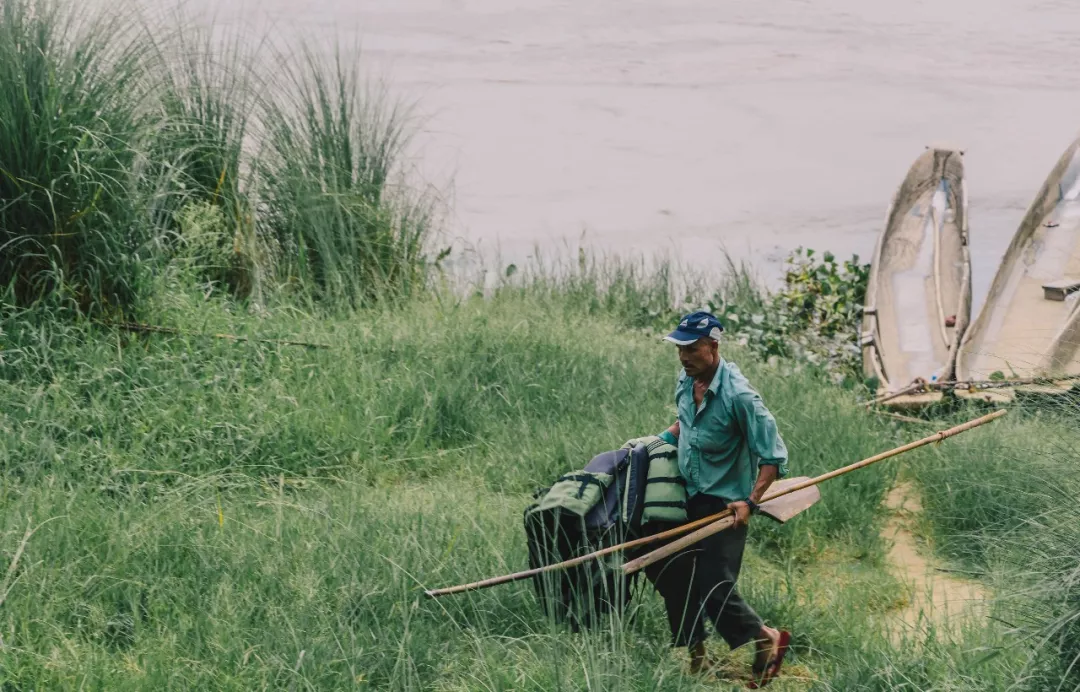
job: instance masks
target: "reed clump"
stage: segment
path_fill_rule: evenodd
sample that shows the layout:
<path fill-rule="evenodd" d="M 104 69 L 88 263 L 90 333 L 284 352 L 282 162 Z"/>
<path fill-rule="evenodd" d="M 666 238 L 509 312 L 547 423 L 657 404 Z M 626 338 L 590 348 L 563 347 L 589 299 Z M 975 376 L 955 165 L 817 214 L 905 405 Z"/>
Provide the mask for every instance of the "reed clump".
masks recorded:
<path fill-rule="evenodd" d="M 426 286 L 429 242 L 437 227 L 436 197 L 407 181 L 405 149 L 412 120 L 399 101 L 364 80 L 356 51 L 342 50 L 327 60 L 305 43 L 283 46 L 242 34 L 225 35 L 180 13 L 155 23 L 131 9 L 91 10 L 59 0 L 11 0 L 0 11 L 0 281 L 13 305 L 58 302 L 86 314 L 135 314 L 153 290 L 152 276 L 174 263 L 199 266 L 193 278 L 238 297 L 261 300 L 283 288 L 323 304 L 355 306 Z M 210 223 L 191 224 L 200 215 Z"/>

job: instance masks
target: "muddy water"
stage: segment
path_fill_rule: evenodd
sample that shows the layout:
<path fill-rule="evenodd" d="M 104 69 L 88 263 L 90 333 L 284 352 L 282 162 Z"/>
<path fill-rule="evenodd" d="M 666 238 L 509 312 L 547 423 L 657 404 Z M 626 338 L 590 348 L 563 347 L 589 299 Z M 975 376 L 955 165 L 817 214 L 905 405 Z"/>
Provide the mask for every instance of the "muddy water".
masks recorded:
<path fill-rule="evenodd" d="M 869 256 L 892 192 L 924 145 L 941 142 L 966 149 L 977 304 L 982 301 L 996 264 L 1033 193 L 1080 127 L 1079 5 L 1062 0 L 943 0 L 878 3 L 861 0 L 588 0 L 263 0 L 216 8 L 219 13 L 273 21 L 280 32 L 361 38 L 371 68 L 388 76 L 399 92 L 418 100 L 426 119 L 417 142 L 423 176 L 449 192 L 454 233 L 510 260 L 527 256 L 535 243 L 547 247 L 581 239 L 594 247 L 618 253 L 664 251 L 700 267 L 715 266 L 723 250 L 753 261 L 766 276 L 776 276 L 778 260 L 798 244 Z M 189 0 L 189 7 L 210 6 L 210 0 Z"/>

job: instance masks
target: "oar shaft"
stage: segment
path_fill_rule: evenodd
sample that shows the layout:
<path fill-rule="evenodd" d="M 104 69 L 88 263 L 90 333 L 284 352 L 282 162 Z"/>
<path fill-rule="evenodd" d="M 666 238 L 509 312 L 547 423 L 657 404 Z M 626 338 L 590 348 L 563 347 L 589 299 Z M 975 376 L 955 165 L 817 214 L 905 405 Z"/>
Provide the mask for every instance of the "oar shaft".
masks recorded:
<path fill-rule="evenodd" d="M 529 578 L 541 574 L 568 568 L 620 551 L 636 547 L 683 534 L 732 514 L 730 510 L 723 511 L 660 533 L 647 536 L 592 552 L 566 561 L 462 585 L 425 591 L 425 596 L 436 597 L 480 589 Z"/>
<path fill-rule="evenodd" d="M 703 527 L 714 529 L 707 535 L 723 529 L 712 526 L 720 520 L 733 516 L 730 510 L 720 512 L 666 531 L 612 546 L 562 562 L 457 586 L 425 591 L 427 597 L 437 597 L 486 588 L 572 567 L 616 552 L 679 536 Z M 763 498 L 763 502 L 789 494 L 924 445 L 940 441 L 991 421 L 1005 414 L 1007 410 L 1003 409 L 993 413 L 875 456 L 769 494 Z M 677 544 L 673 543 L 627 564 L 625 568 L 671 547 Z M 686 543 L 679 542 L 684 547 L 700 540 L 702 536 Z M 666 557 L 662 555 L 651 561 Z M 698 534 L 692 534 L 687 540 Z M 671 552 L 675 552 L 681 548 L 676 548 Z M 637 569 L 646 566 L 642 564 Z"/>
<path fill-rule="evenodd" d="M 992 421 L 1006 414 L 1007 409 L 1001 409 L 992 413 L 877 455 L 765 495 L 760 502 L 766 502 L 815 485 L 920 447 L 943 440 Z M 627 563 L 623 567 L 624 574 L 631 574 L 671 555 L 705 538 L 728 528 L 732 525 L 733 521 L 717 520 L 694 532 Z"/>

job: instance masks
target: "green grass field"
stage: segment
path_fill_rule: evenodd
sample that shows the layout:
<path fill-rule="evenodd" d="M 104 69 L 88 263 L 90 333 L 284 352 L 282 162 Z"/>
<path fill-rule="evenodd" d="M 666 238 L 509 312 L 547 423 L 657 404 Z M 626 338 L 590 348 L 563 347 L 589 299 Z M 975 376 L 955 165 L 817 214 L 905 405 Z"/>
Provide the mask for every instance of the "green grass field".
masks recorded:
<path fill-rule="evenodd" d="M 675 354 L 653 336 L 627 329 L 616 314 L 582 311 L 579 301 L 511 289 L 488 299 L 424 299 L 335 318 L 307 316 L 285 307 L 262 319 L 236 315 L 227 302 L 213 302 L 177 327 L 320 342 L 330 348 L 312 349 L 163 335 L 134 335 L 22 312 L 3 322 L 0 458 L 4 459 L 1 548 L 9 569 L 2 586 L 0 669 L 8 689 L 692 689 L 709 686 L 686 675 L 682 652 L 670 652 L 660 600 L 645 586 L 634 600 L 634 617 L 579 636 L 544 621 L 528 582 L 435 601 L 424 600 L 419 590 L 521 569 L 526 563 L 520 517 L 532 490 L 630 438 L 659 431 L 671 418 Z M 768 621 L 794 629 L 796 653 L 781 689 L 1007 689 L 1036 647 L 990 622 L 954 636 L 932 628 L 896 641 L 889 618 L 910 596 L 885 567 L 880 500 L 897 472 L 928 479 L 927 498 L 947 467 L 966 475 L 990 452 L 1017 454 L 1046 422 L 1018 417 L 829 483 L 822 502 L 784 528 L 757 522 L 742 587 Z M 925 434 L 864 413 L 851 395 L 813 374 L 766 368 L 737 350 L 725 349 L 761 389 L 791 450 L 793 473 L 813 475 Z M 928 516 L 952 516 L 929 499 Z"/>
<path fill-rule="evenodd" d="M 498 269 L 505 280 L 486 292 L 443 270 L 437 197 L 407 183 L 409 112 L 385 90 L 368 87 L 351 51 L 326 52 L 193 25 L 181 12 L 160 22 L 121 4 L 97 14 L 61 0 L 10 0 L 0 5 L 0 584 L 0 690 L 677 690 L 734 688 L 748 657 L 717 648 L 731 680 L 689 677 L 683 652 L 670 650 L 661 602 L 642 581 L 629 614 L 577 635 L 544 619 L 528 582 L 431 602 L 421 591 L 525 568 L 522 513 L 534 490 L 631 438 L 657 433 L 672 422 L 676 355 L 656 337 L 682 309 L 710 302 L 732 327 L 722 353 L 740 364 L 776 415 L 796 475 L 814 475 L 925 435 L 934 427 L 871 415 L 860 406 L 854 333 L 867 267 L 802 250 L 782 292 L 769 297 L 737 266 L 690 278 L 669 264 L 595 262 L 584 250 L 575 261 Z M 1020 405 L 994 425 L 828 483 L 820 503 L 783 528 L 756 519 L 740 587 L 768 622 L 794 631 L 794 649 L 777 690 L 1066 690 L 1080 687 L 1080 579 L 1076 399 L 1050 406 Z M 889 565 L 883 499 L 898 476 L 916 486 L 925 508 L 916 525 L 925 555 L 981 581 L 995 597 L 987 616 L 960 624 L 930 617 L 905 630 L 897 617 L 916 595 Z M 132 333 L 104 323 L 138 319 L 182 333 Z M 944 407 L 939 428 L 980 412 Z M 325 347 L 290 346 L 256 339 L 291 339 Z"/>

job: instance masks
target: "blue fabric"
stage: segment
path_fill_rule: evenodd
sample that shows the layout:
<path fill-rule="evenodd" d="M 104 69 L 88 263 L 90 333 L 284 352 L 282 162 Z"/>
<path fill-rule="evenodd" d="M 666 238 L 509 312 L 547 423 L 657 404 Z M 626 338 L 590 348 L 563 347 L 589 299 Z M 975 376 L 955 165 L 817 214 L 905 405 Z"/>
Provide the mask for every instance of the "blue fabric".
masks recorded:
<path fill-rule="evenodd" d="M 680 472 L 687 481 L 687 490 L 690 497 L 702 493 L 729 501 L 744 500 L 751 494 L 760 465 L 777 465 L 780 478 L 787 475 L 788 454 L 773 416 L 737 366 L 721 359 L 719 367 L 699 406 L 695 406 L 693 398 L 693 379 L 681 371 L 675 392 L 680 428 L 678 455 Z"/>

